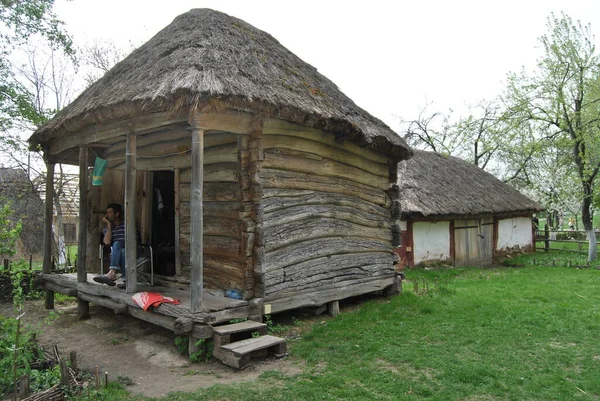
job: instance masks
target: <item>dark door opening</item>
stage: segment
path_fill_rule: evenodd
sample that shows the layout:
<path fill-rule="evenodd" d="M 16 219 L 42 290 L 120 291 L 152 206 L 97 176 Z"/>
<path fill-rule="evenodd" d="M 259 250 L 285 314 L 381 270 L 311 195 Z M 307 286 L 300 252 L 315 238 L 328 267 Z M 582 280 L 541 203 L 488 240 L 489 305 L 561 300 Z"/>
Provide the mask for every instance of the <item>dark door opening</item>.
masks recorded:
<path fill-rule="evenodd" d="M 153 174 L 153 196 L 152 219 L 152 246 L 154 250 L 154 256 L 155 262 L 154 267 L 156 275 L 175 276 L 175 216 L 174 193 L 174 173 L 171 171 L 155 171 Z"/>

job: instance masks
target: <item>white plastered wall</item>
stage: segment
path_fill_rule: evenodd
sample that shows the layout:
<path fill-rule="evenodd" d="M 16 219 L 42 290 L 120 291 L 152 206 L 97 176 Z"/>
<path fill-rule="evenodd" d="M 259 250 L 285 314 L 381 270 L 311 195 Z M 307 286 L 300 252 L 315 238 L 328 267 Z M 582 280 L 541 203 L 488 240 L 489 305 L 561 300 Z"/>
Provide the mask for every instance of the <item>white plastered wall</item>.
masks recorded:
<path fill-rule="evenodd" d="M 513 218 L 498 220 L 498 231 L 497 250 L 500 250 L 512 248 L 518 245 L 521 248 L 532 245 L 532 222 L 530 218 L 526 217 L 519 217 Z"/>
<path fill-rule="evenodd" d="M 422 262 L 438 260 L 444 261 L 450 258 L 450 233 L 449 229 L 450 225 L 450 221 L 441 221 L 437 222 L 417 222 L 413 223 L 413 241 L 414 263 L 415 265 Z"/>

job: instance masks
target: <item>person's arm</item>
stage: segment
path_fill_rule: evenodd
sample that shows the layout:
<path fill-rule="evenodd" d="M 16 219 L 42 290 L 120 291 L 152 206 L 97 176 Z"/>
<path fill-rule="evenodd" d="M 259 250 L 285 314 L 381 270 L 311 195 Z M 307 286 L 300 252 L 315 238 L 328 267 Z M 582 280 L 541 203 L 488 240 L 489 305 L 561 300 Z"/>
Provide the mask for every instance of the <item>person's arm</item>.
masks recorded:
<path fill-rule="evenodd" d="M 106 225 L 106 232 L 104 236 L 104 244 L 110 246 L 112 243 L 112 226 L 110 221 L 104 217 L 103 216 L 102 220 Z"/>

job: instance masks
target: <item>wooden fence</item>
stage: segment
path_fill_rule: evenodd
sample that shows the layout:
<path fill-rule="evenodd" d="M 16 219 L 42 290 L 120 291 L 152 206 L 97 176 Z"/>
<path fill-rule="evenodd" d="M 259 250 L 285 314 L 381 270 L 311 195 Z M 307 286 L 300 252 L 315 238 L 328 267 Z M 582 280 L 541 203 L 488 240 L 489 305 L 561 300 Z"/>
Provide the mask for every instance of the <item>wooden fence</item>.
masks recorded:
<path fill-rule="evenodd" d="M 536 250 L 542 250 L 546 252 L 552 250 L 556 251 L 571 252 L 587 254 L 589 241 L 587 239 L 586 231 L 574 230 L 562 230 L 550 231 L 546 224 L 544 231 L 536 231 Z M 552 248 L 550 243 L 564 243 L 576 245 L 578 249 Z M 538 242 L 543 242 L 543 246 L 537 246 Z M 600 233 L 596 231 L 597 238 L 600 238 Z"/>

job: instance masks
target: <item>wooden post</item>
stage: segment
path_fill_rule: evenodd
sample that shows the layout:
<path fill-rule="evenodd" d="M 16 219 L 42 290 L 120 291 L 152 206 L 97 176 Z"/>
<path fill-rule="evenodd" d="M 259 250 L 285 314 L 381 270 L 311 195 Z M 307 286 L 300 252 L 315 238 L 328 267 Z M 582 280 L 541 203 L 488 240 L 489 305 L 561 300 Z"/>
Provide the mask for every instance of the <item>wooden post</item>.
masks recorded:
<path fill-rule="evenodd" d="M 175 265 L 176 275 L 179 276 L 182 274 L 181 269 L 181 262 L 180 239 L 180 223 L 181 219 L 180 204 L 180 169 L 176 168 L 178 169 L 174 169 L 174 192 L 175 214 Z"/>
<path fill-rule="evenodd" d="M 52 234 L 53 212 L 54 182 L 54 171 L 55 163 L 47 163 L 46 187 L 45 202 L 45 214 L 44 237 L 44 251 L 42 272 L 49 275 L 52 267 Z M 45 300 L 45 309 L 54 309 L 54 292 L 46 289 Z"/>
<path fill-rule="evenodd" d="M 89 174 L 88 167 L 89 165 L 88 148 L 82 145 L 79 149 L 79 217 L 78 244 L 77 269 L 77 281 L 82 283 L 87 281 L 86 263 L 87 245 L 87 227 L 88 215 L 87 211 L 88 207 L 87 197 L 88 193 L 88 178 Z M 89 303 L 78 297 L 78 311 L 80 318 L 84 319 L 89 317 Z"/>
<path fill-rule="evenodd" d="M 328 313 L 331 317 L 335 317 L 339 315 L 339 302 L 340 301 L 336 300 L 328 303 Z"/>
<path fill-rule="evenodd" d="M 204 129 L 200 128 L 196 121 L 192 126 L 192 167 L 191 176 L 192 174 L 191 193 L 191 239 L 190 248 L 191 254 L 190 258 L 191 270 L 191 302 L 190 309 L 192 313 L 199 313 L 201 310 L 201 305 L 203 289 L 203 186 L 203 167 Z"/>
<path fill-rule="evenodd" d="M 136 166 L 137 158 L 136 153 L 137 149 L 135 133 L 128 133 L 126 141 L 126 160 L 125 183 L 125 250 L 126 254 L 125 258 L 126 272 L 126 293 L 133 293 L 137 292 L 136 253 L 137 246 L 136 241 L 136 182 L 137 170 Z"/>
<path fill-rule="evenodd" d="M 544 232 L 545 240 L 544 251 L 547 252 L 549 251 L 550 244 L 549 237 L 549 227 L 547 223 L 546 222 Z"/>

